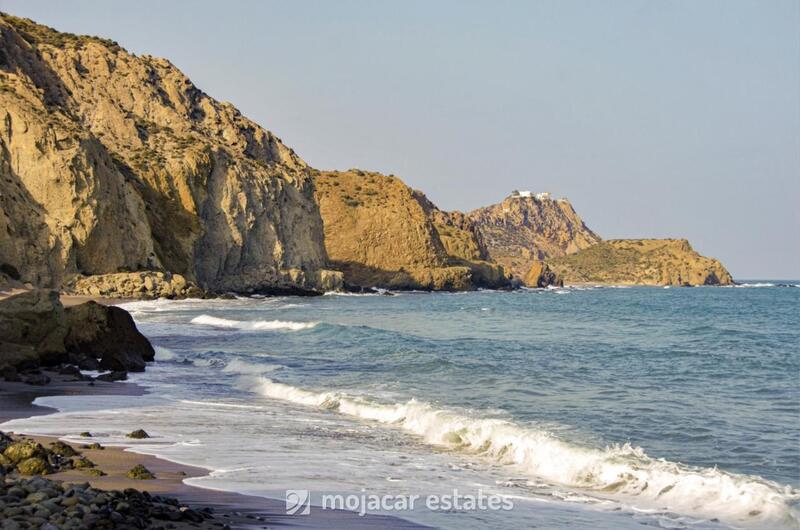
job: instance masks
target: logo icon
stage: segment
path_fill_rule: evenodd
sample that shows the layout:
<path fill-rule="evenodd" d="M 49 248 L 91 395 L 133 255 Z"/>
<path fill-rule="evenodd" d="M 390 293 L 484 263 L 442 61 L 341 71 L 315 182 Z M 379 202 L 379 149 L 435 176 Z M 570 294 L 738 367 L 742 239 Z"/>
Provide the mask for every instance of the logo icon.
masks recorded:
<path fill-rule="evenodd" d="M 287 515 L 310 515 L 311 499 L 309 490 L 286 490 L 285 498 Z"/>

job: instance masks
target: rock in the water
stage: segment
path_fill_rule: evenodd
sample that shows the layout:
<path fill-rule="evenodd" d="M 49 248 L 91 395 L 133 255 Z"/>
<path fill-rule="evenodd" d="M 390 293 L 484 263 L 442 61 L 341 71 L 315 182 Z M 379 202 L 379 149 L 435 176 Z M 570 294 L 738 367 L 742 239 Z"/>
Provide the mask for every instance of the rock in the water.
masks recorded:
<path fill-rule="evenodd" d="M 145 431 L 142 429 L 137 429 L 126 435 L 126 437 L 134 439 L 145 439 L 150 438 L 149 434 Z"/>
<path fill-rule="evenodd" d="M 154 360 L 155 352 L 148 340 L 139 332 L 129 313 L 118 307 L 101 305 L 94 302 L 87 303 L 67 308 L 67 320 L 69 324 L 69 331 L 64 342 L 69 351 L 100 357 L 100 368 L 116 371 L 144 371 L 145 362 Z"/>

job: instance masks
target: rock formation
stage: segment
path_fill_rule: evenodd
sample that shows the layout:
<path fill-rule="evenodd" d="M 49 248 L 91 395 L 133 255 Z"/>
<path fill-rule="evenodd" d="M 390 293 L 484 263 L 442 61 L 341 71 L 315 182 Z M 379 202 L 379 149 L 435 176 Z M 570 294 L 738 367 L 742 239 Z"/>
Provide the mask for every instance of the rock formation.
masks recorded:
<path fill-rule="evenodd" d="M 90 302 L 65 309 L 59 300 L 58 292 L 46 290 L 32 290 L 0 300 L 0 371 L 8 369 L 23 370 L 69 363 L 76 364 L 88 369 L 105 369 L 119 371 L 143 371 L 146 363 L 154 359 L 154 350 L 147 339 L 138 330 L 130 315 L 121 308 L 105 306 Z"/>
<path fill-rule="evenodd" d="M 641 239 L 637 240 L 608 240 L 573 254 L 548 260 L 548 264 L 566 284 L 588 283 L 597 284 L 640 285 L 728 285 L 734 283 L 731 275 L 718 260 L 700 256 L 685 239 Z"/>
<path fill-rule="evenodd" d="M 334 267 L 344 272 L 344 279 L 349 284 L 367 287 L 383 287 L 400 289 L 462 290 L 477 287 L 498 287 L 508 284 L 501 268 L 482 260 L 482 252 L 472 233 L 457 225 L 455 220 L 439 210 L 422 194 L 411 189 L 396 177 L 356 170 L 341 172 L 320 172 L 315 174 L 317 200 L 323 220 L 326 250 Z"/>
<path fill-rule="evenodd" d="M 538 196 L 513 194 L 500 203 L 475 210 L 467 215 L 488 253 L 487 258 L 499 264 L 516 279 L 524 282 L 530 275 L 531 267 L 538 261 L 573 253 L 599 242 L 601 238 L 589 229 L 566 199 L 553 200 L 543 193 Z"/>
<path fill-rule="evenodd" d="M 204 289 L 245 291 L 278 288 L 330 289 L 341 283 L 341 275 L 324 273 L 326 264 L 321 223 L 308 166 L 275 136 L 241 115 L 232 105 L 209 98 L 167 60 L 130 54 L 112 41 L 63 33 L 4 13 L 0 17 L 0 192 L 0 266 L 4 272 L 15 272 L 21 281 L 57 289 L 74 274 L 89 275 L 151 270 L 179 274 Z"/>
<path fill-rule="evenodd" d="M 563 286 L 563 279 L 550 268 L 545 262 L 538 260 L 534 260 L 528 272 L 522 281 L 525 286 L 536 288 L 542 288 L 550 286 Z"/>

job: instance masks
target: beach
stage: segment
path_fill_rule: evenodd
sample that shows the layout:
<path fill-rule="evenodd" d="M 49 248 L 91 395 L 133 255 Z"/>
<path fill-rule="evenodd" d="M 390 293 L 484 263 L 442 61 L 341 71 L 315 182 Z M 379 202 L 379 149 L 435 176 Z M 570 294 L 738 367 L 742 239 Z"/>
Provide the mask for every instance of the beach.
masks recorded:
<path fill-rule="evenodd" d="M 134 489 L 152 494 L 176 499 L 181 505 L 198 512 L 211 512 L 211 518 L 203 523 L 208 528 L 228 527 L 233 528 L 273 528 L 277 526 L 291 528 L 316 528 L 353 529 L 378 527 L 402 529 L 425 528 L 397 518 L 378 516 L 359 516 L 351 512 L 338 510 L 316 511 L 306 516 L 287 516 L 285 501 L 251 496 L 186 485 L 185 480 L 208 475 L 207 469 L 180 464 L 158 457 L 127 451 L 124 445 L 104 445 L 99 448 L 86 448 L 94 440 L 87 436 L 83 443 L 67 442 L 72 448 L 95 464 L 94 469 L 102 471 L 104 476 L 94 476 L 81 469 L 72 469 L 45 475 L 47 479 L 68 484 L 88 483 L 92 488 L 105 491 Z M 147 391 L 138 385 L 130 383 L 96 381 L 91 386 L 86 382 L 71 381 L 55 372 L 45 372 L 52 380 L 47 386 L 36 386 L 13 382 L 0 381 L 0 430 L 12 435 L 15 441 L 28 440 L 46 447 L 58 441 L 60 437 L 48 436 L 29 436 L 10 432 L 1 425 L 9 420 L 47 415 L 57 411 L 51 408 L 34 405 L 33 400 L 46 396 L 93 396 L 99 399 L 110 396 L 143 396 Z M 126 474 L 138 464 L 147 468 L 156 478 L 145 480 L 129 478 Z M 199 528 L 201 523 L 172 521 L 173 528 Z"/>

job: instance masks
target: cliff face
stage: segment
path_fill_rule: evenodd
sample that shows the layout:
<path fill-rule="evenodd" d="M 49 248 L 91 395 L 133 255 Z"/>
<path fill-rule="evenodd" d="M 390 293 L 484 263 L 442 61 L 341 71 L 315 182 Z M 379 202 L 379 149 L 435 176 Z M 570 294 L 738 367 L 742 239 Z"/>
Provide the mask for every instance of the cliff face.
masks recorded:
<path fill-rule="evenodd" d="M 581 283 L 653 285 L 728 285 L 734 283 L 731 275 L 718 260 L 702 256 L 694 250 L 686 240 L 664 239 L 645 239 L 641 240 L 608 240 L 577 253 L 549 260 L 547 264 L 567 283 Z"/>
<path fill-rule="evenodd" d="M 420 193 L 413 190 L 396 177 L 355 170 L 343 172 L 321 172 L 315 175 L 317 199 L 324 224 L 326 250 L 335 268 L 343 271 L 346 283 L 367 287 L 449 290 L 469 289 L 478 286 L 497 287 L 507 283 L 499 266 L 481 261 L 477 242 L 468 231 L 454 226 L 448 228 L 448 237 L 441 237 L 439 228 L 447 225 L 448 215 L 438 209 Z"/>
<path fill-rule="evenodd" d="M 597 243 L 602 240 L 586 226 L 567 200 L 544 198 L 510 196 L 500 203 L 475 210 L 467 214 L 467 218 L 472 224 L 485 248 L 489 259 L 500 264 L 516 278 L 523 281 L 527 278 L 536 261 L 573 253 Z"/>
<path fill-rule="evenodd" d="M 0 16 L 0 178 L 0 263 L 19 272 L 20 280 L 57 288 L 70 276 L 145 270 L 162 270 L 182 275 L 206 289 L 241 290 L 282 287 L 333 288 L 341 277 L 323 271 L 326 263 L 322 226 L 308 166 L 276 137 L 241 115 L 233 106 L 209 98 L 167 60 L 129 54 L 111 41 L 62 33 L 4 14 Z"/>

